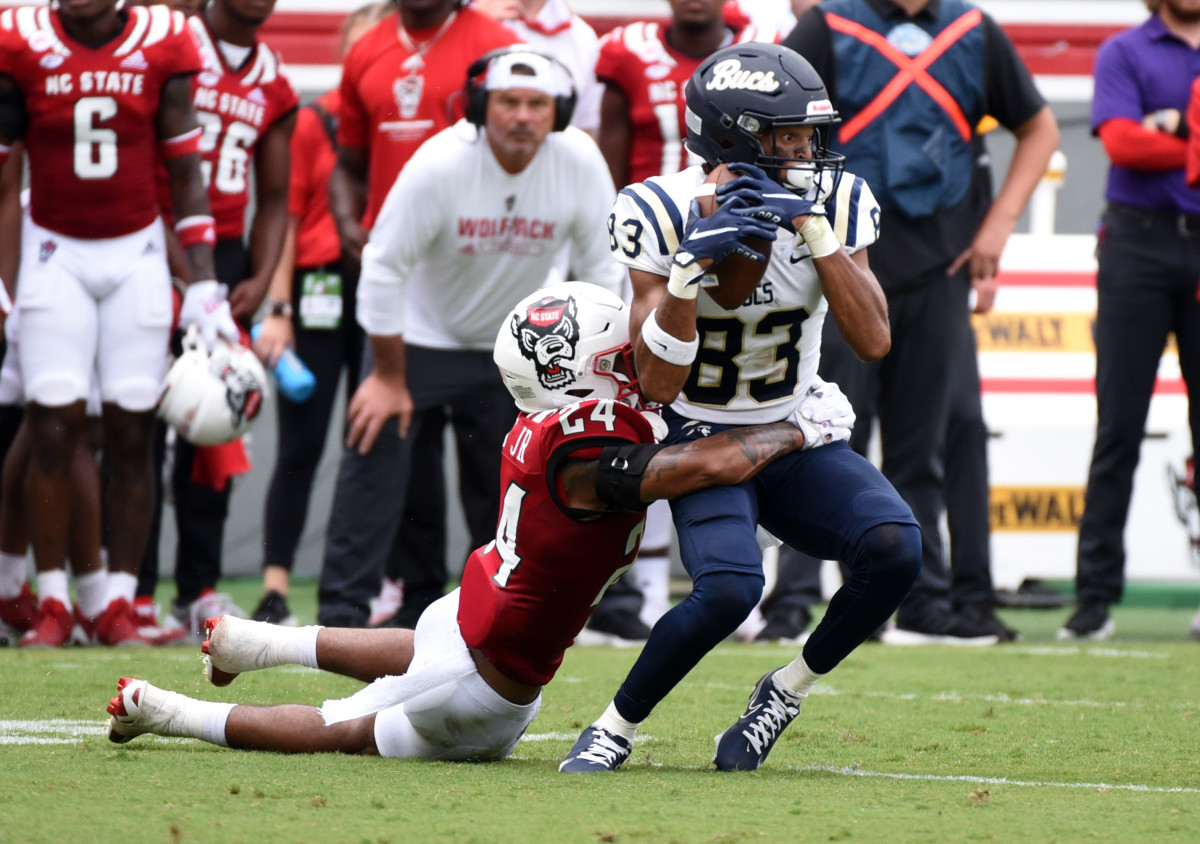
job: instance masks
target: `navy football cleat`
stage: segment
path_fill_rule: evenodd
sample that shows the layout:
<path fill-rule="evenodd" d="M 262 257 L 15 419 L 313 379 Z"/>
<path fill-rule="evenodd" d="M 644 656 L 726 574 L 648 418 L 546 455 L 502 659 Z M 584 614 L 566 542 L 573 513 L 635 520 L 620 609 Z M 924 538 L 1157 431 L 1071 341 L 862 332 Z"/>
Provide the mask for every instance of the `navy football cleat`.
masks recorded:
<path fill-rule="evenodd" d="M 803 697 L 777 686 L 772 679 L 778 668 L 767 673 L 759 680 L 750 696 L 746 710 L 735 723 L 716 738 L 716 751 L 713 761 L 719 771 L 754 770 L 761 766 L 779 735 L 797 717 Z"/>
<path fill-rule="evenodd" d="M 632 743 L 623 737 L 595 726 L 590 726 L 581 735 L 566 757 L 559 765 L 558 772 L 575 773 L 583 773 L 616 770 L 630 756 L 632 749 Z"/>

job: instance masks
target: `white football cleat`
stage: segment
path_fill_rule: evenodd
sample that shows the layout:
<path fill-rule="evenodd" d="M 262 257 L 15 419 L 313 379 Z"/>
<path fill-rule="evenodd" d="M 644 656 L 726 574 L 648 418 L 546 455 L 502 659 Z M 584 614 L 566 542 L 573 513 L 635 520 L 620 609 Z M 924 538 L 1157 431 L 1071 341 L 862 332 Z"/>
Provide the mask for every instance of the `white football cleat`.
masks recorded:
<path fill-rule="evenodd" d="M 240 673 L 281 665 L 287 663 L 273 646 L 276 625 L 226 615 L 207 619 L 203 622 L 206 638 L 202 645 L 204 655 L 204 675 L 213 685 L 221 687 L 229 685 Z"/>
<path fill-rule="evenodd" d="M 158 689 L 144 680 L 131 678 L 121 678 L 117 685 L 118 694 L 111 699 L 107 710 L 111 715 L 108 734 L 109 740 L 115 743 L 125 743 L 138 736 L 147 733 L 170 736 L 170 723 L 178 709 L 176 702 L 180 696 Z"/>

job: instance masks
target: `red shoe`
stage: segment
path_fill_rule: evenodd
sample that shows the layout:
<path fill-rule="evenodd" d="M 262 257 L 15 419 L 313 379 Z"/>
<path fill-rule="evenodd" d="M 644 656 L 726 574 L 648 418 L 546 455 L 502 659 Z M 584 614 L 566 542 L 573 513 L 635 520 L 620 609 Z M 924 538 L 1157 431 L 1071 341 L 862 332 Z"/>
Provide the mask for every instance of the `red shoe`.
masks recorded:
<path fill-rule="evenodd" d="M 166 631 L 156 625 L 150 626 L 140 625 L 134 615 L 132 606 L 128 600 L 121 598 L 112 602 L 96 620 L 95 625 L 96 637 L 100 644 L 112 646 L 153 646 L 162 645 L 180 639 L 184 635 L 184 631 Z"/>
<path fill-rule="evenodd" d="M 19 643 L 21 647 L 58 647 L 68 644 L 74 623 L 73 615 L 61 601 L 48 597 L 39 604 L 37 617 L 33 626 L 23 634 Z"/>
<path fill-rule="evenodd" d="M 28 582 L 22 585 L 21 592 L 15 598 L 7 599 L 0 598 L 0 622 L 21 633 L 33 628 L 38 616 L 38 610 L 37 601 Z"/>
<path fill-rule="evenodd" d="M 90 619 L 82 613 L 78 605 L 74 606 L 74 624 L 70 636 L 70 643 L 81 646 L 93 646 L 99 644 L 96 632 L 97 620 Z"/>

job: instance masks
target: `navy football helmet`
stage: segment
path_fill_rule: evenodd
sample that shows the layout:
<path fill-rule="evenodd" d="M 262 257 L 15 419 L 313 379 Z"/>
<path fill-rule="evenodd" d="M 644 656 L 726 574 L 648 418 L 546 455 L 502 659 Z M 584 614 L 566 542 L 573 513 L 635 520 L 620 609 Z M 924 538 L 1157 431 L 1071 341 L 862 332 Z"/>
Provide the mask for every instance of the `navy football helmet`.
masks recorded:
<path fill-rule="evenodd" d="M 845 163 L 845 157 L 829 150 L 825 131 L 842 120 L 829 99 L 824 83 L 808 61 L 788 47 L 767 43 L 752 42 L 724 47 L 702 62 L 689 80 L 685 90 L 686 108 L 687 148 L 712 167 L 722 163 L 744 162 L 756 165 L 793 190 L 805 192 L 815 183 L 823 196 L 833 192 Z M 780 157 L 762 146 L 757 137 L 780 126 L 815 126 L 812 142 L 813 159 L 807 160 Z"/>

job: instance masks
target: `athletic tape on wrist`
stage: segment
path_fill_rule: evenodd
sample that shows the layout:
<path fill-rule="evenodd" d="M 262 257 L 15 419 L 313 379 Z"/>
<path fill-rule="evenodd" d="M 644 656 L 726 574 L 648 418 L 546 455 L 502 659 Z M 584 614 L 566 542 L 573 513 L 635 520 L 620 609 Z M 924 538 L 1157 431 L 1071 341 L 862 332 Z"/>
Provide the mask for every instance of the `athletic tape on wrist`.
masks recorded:
<path fill-rule="evenodd" d="M 670 334 L 657 324 L 656 317 L 657 309 L 653 309 L 644 322 L 641 329 L 642 338 L 649 350 L 656 356 L 668 363 L 678 366 L 690 366 L 696 357 L 699 341 L 698 336 L 691 341 L 684 341 Z"/>
<path fill-rule="evenodd" d="M 703 274 L 703 270 L 694 264 L 684 267 L 673 263 L 671 269 L 666 290 L 677 298 L 689 300 L 696 298 L 699 292 L 700 284 L 694 281 L 699 276 Z"/>
<path fill-rule="evenodd" d="M 194 215 L 180 219 L 175 225 L 174 229 L 181 245 L 185 248 L 197 245 L 215 245 L 216 241 L 215 222 L 213 217 L 208 215 Z"/>
<path fill-rule="evenodd" d="M 6 316 L 12 313 L 13 305 L 12 300 L 2 280 L 0 280 L 0 313 Z"/>
<path fill-rule="evenodd" d="M 808 246 L 812 257 L 817 258 L 825 257 L 836 252 L 841 248 L 841 244 L 825 216 L 811 215 L 801 228 L 798 234 Z"/>

